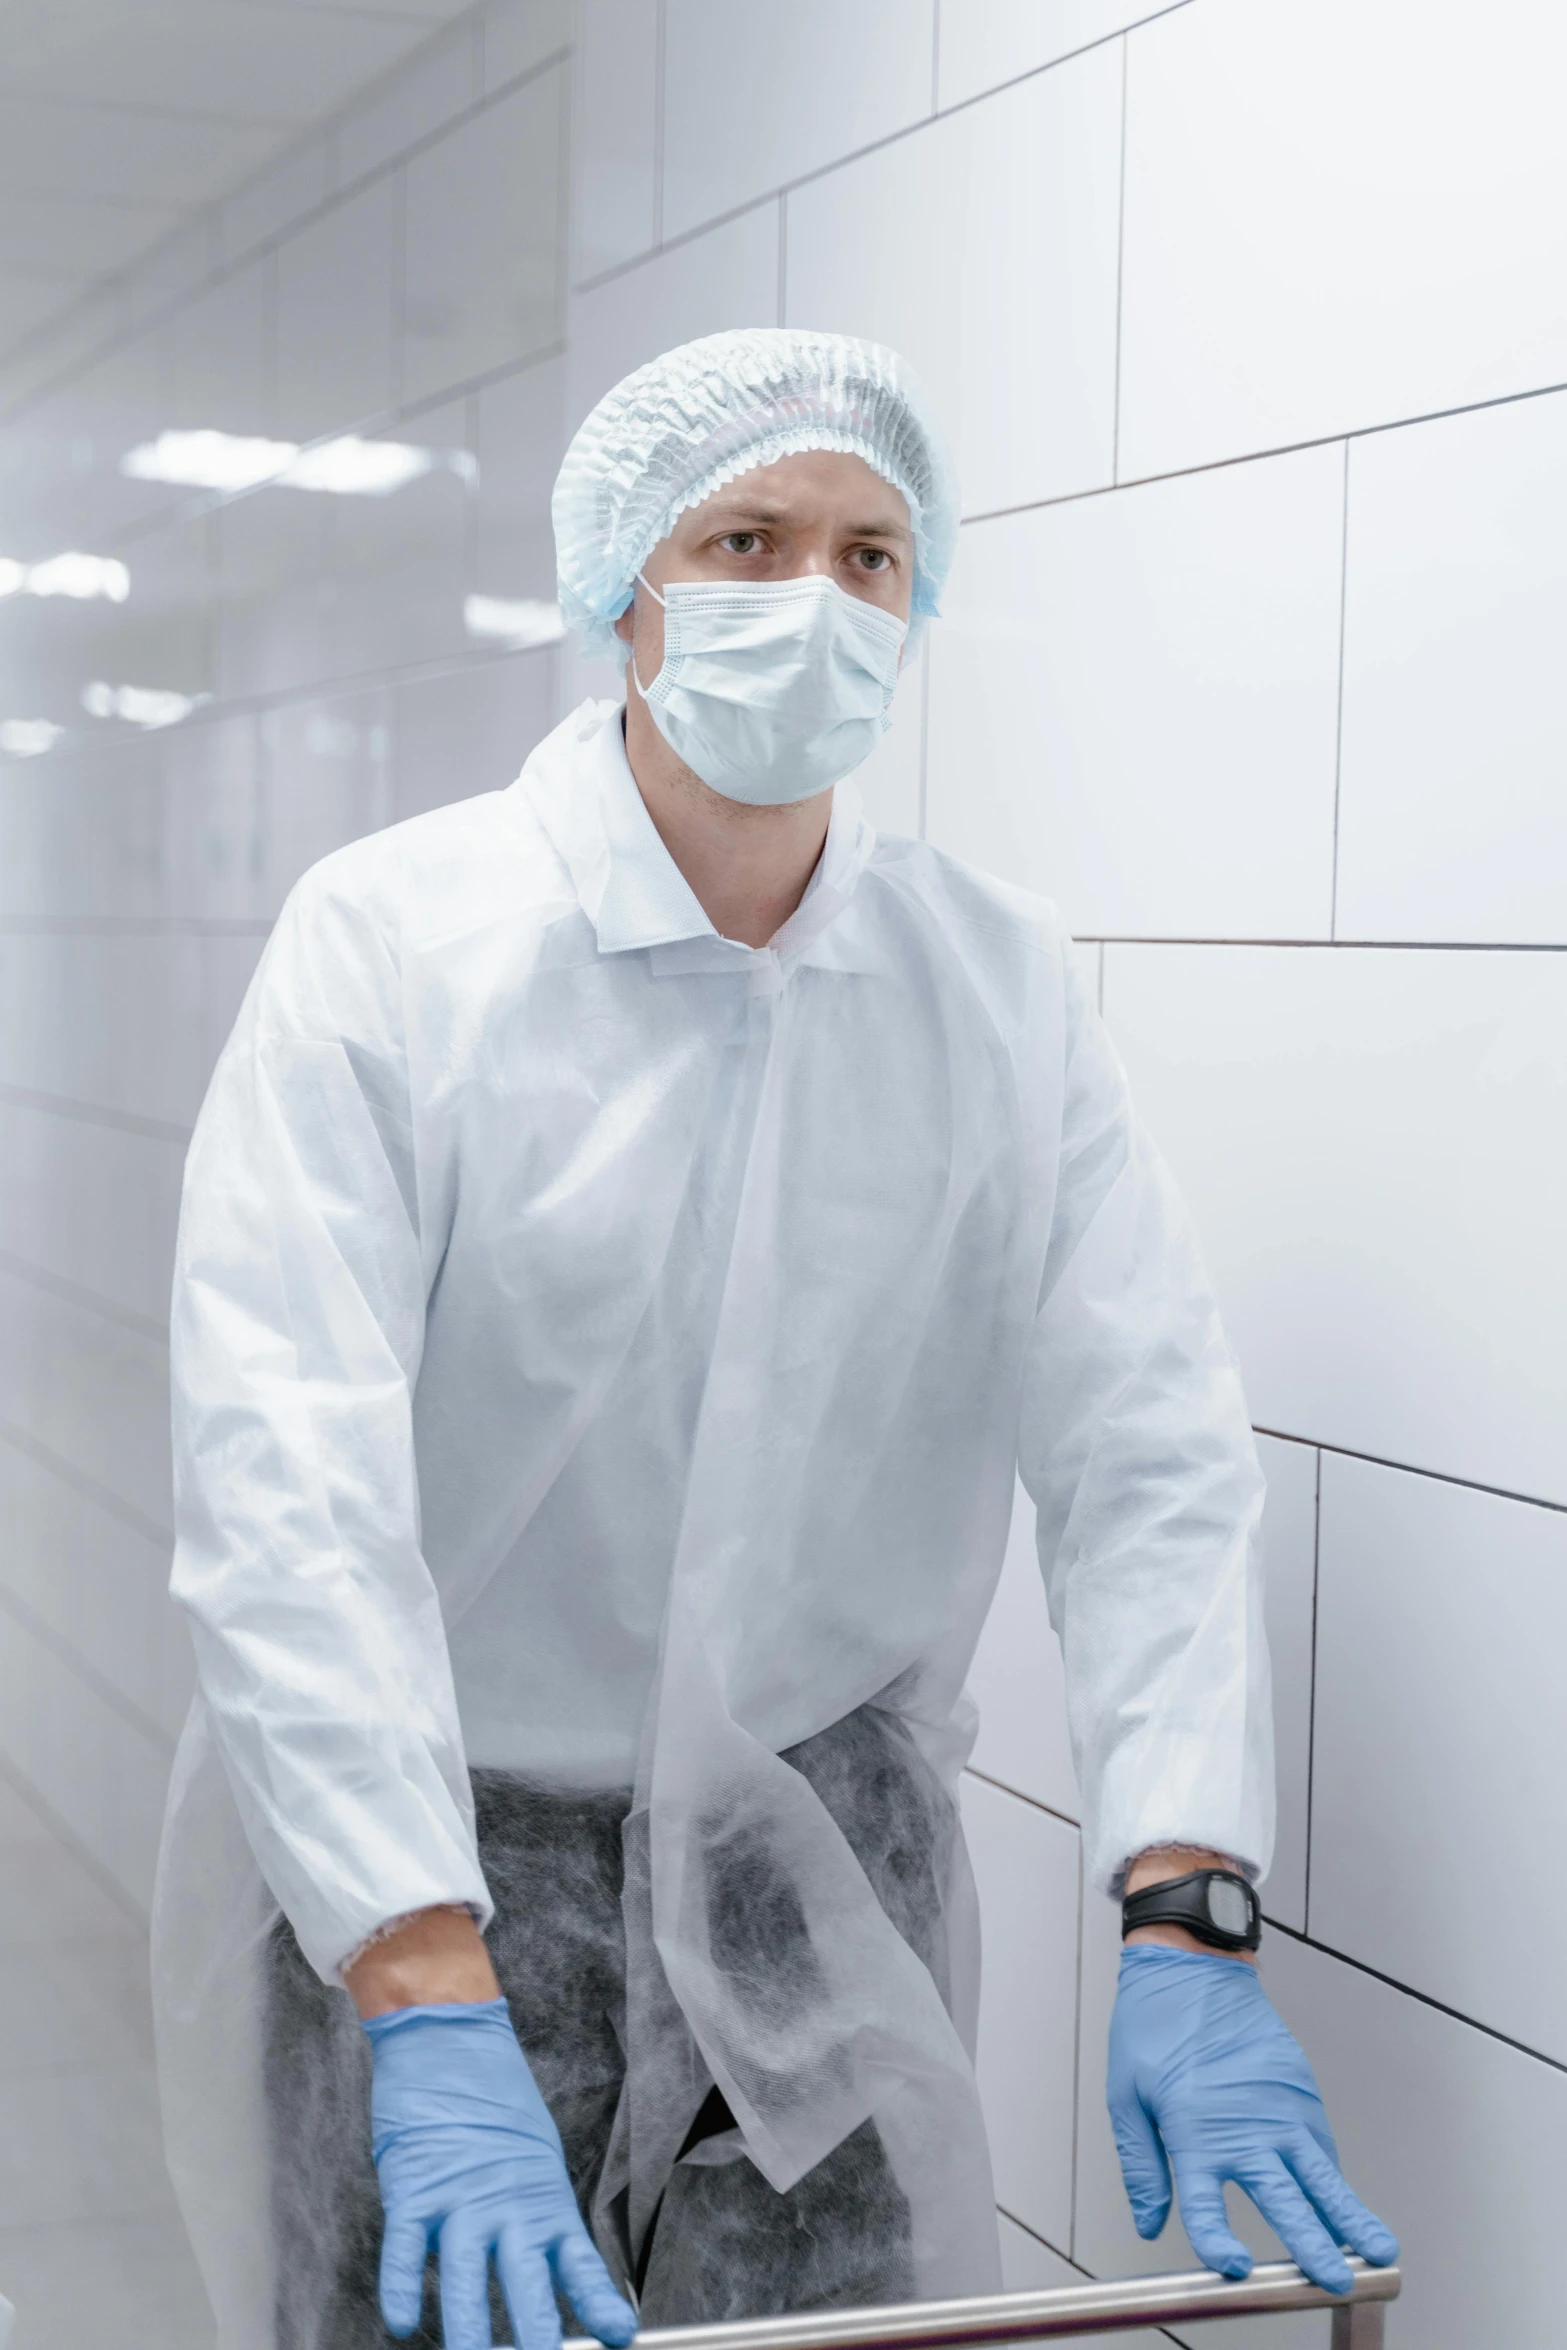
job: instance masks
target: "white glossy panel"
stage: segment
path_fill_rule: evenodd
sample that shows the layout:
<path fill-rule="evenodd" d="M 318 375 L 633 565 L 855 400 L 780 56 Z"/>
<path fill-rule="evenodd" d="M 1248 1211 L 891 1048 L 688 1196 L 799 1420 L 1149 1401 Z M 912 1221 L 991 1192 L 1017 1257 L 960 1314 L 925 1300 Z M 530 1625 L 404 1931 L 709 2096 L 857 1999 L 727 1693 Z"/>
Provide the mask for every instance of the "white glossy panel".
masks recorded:
<path fill-rule="evenodd" d="M 1495 0 L 1477 40 L 1474 11 L 1454 0 L 1412 11 L 1405 0 L 1320 0 L 1311 8 L 1244 0 L 1202 0 L 1130 35 L 1120 439 L 1122 479 L 1432 412 L 1562 380 L 1567 374 L 1567 274 L 1563 270 L 1567 169 L 1558 98 L 1567 62 L 1567 18 L 1536 0 Z"/>
<path fill-rule="evenodd" d="M 270 258 L 262 258 L 220 280 L 176 313 L 169 326 L 169 396 L 166 424 L 177 429 L 217 429 L 236 435 L 267 435 L 273 426 L 275 392 L 272 359 L 272 271 Z"/>
<path fill-rule="evenodd" d="M 362 693 L 287 704 L 262 713 L 258 724 L 267 802 L 265 845 L 266 874 L 271 910 L 275 910 L 303 872 L 334 850 L 388 823 L 392 813 L 391 760 L 391 695 L 389 689 L 374 688 Z"/>
<path fill-rule="evenodd" d="M 473 447 L 479 467 L 474 525 L 473 585 L 477 592 L 503 600 L 555 600 L 555 558 L 549 499 L 563 449 L 564 359 L 551 359 L 533 365 L 484 388 L 472 400 Z"/>
<path fill-rule="evenodd" d="M 1268 1487 L 1262 1529 L 1266 1581 L 1265 1620 L 1272 1667 L 1277 1799 L 1277 1825 L 1273 1862 L 1262 1890 L 1266 1915 L 1298 1931 L 1305 1931 L 1309 1796 L 1311 1783 L 1313 1658 L 1317 1536 L 1317 1454 L 1314 1448 L 1263 1436 L 1257 1445 Z"/>
<path fill-rule="evenodd" d="M 143 1521 L 143 1529 L 154 1540 L 171 1524 L 167 1350 L 153 1340 L 0 1268 L 0 1420 L 95 1487 L 111 1503 L 121 1503 Z"/>
<path fill-rule="evenodd" d="M 981 0 L 942 0 L 938 41 L 939 104 L 944 108 L 963 103 L 1016 78 L 1052 64 L 1164 11 L 1172 0 Z"/>
<path fill-rule="evenodd" d="M 1560 879 L 1567 862 L 1567 721 L 1557 676 L 1567 616 L 1567 399 L 1558 394 L 1359 440 L 1351 446 L 1337 916 L 1337 935 L 1354 938 L 1542 942 L 1567 940 L 1567 910 Z"/>
<path fill-rule="evenodd" d="M 506 787 L 520 771 L 529 752 L 555 722 L 554 656 L 546 650 L 473 662 L 459 668 L 403 680 L 397 692 L 395 746 L 395 813 L 400 820 L 447 802 Z"/>
<path fill-rule="evenodd" d="M 1560 1169 L 1567 1146 L 1567 958 L 1558 955 L 1112 946 L 1106 948 L 1105 1011 L 1142 1111 L 1192 1204 L 1256 1421 L 1266 1427 L 1540 1498 L 1567 1501 L 1561 1430 L 1567 1411 L 1567 1361 L 1555 1335 L 1567 1310 L 1567 1240 L 1560 1211 Z"/>
<path fill-rule="evenodd" d="M 567 89 L 563 68 L 542 75 L 457 126 L 406 165 L 404 205 L 402 399 L 414 401 L 526 357 L 559 339 L 564 123 Z"/>
<path fill-rule="evenodd" d="M 224 698 L 282 693 L 331 674 L 338 613 L 334 585 L 335 499 L 273 486 L 227 502 L 215 516 L 217 609 L 214 616 L 219 691 Z"/>
<path fill-rule="evenodd" d="M 490 94 L 571 45 L 574 29 L 573 0 L 496 0 L 478 16 L 484 90 Z"/>
<path fill-rule="evenodd" d="M 918 371 L 954 440 L 965 512 L 979 514 L 1110 482 L 1113 464 L 1116 270 L 1121 100 L 1120 58 L 1106 49 L 903 138 L 791 194 L 787 201 L 785 316 L 789 323 L 862 335 L 897 348 Z"/>
<path fill-rule="evenodd" d="M 79 1661 L 102 1687 L 115 1693 L 145 1737 L 171 1755 L 188 1706 L 193 1678 L 191 1646 L 184 1620 L 168 1596 L 169 1561 L 165 1549 L 10 1444 L 0 1441 L 0 1498 L 9 1535 L 0 1562 L 0 1641 L 8 1637 L 13 1622 L 51 1646 L 68 1671 Z"/>
<path fill-rule="evenodd" d="M 1560 1791 L 1567 1778 L 1567 1713 L 1561 1702 L 1560 1658 L 1567 1649 L 1567 1515 L 1335 1455 L 1324 1454 L 1311 1923 L 1314 1937 L 1567 2065 L 1567 2032 L 1560 1954 L 1567 1941 L 1567 1881 L 1548 1856 L 1558 1846 Z M 1466 1887 L 1462 1901 L 1451 1898 L 1456 1855 Z"/>
<path fill-rule="evenodd" d="M 1078 935 L 1326 937 L 1330 926 L 1341 559 L 1342 452 L 1325 448 L 966 527 L 943 621 L 934 626 L 926 826 L 937 844 L 1053 898 Z"/>
<path fill-rule="evenodd" d="M 467 402 L 457 401 L 423 411 L 411 433 L 436 459 L 431 469 L 386 497 L 347 497 L 330 501 L 334 591 L 333 626 L 327 649 L 332 673 L 355 676 L 458 655 L 468 647 L 463 617 L 478 489 L 472 470 Z"/>
<path fill-rule="evenodd" d="M 471 19 L 427 42 L 345 111 L 334 127 L 338 186 L 348 186 L 429 135 L 471 105 L 479 93 L 479 56 L 475 25 Z"/>
<path fill-rule="evenodd" d="M 384 410 L 392 398 L 394 377 L 394 278 L 396 188 L 386 176 L 291 234 L 277 249 L 278 432 L 299 441 L 341 431 Z"/>
<path fill-rule="evenodd" d="M 963 1780 L 963 1821 L 979 1892 L 984 1950 L 977 2065 L 998 2203 L 1047 2239 L 1066 2241 L 1071 2226 L 1074 2048 L 1076 2031 L 1079 1840 L 1076 1830 L 971 1775 Z"/>
<path fill-rule="evenodd" d="M 52 1810 L 143 1915 L 149 1910 L 170 1757 L 5 1610 L 0 1626 L 0 1755 L 27 1780 L 45 1791 Z M 160 2198 L 165 2198 L 155 2120 L 145 2146 L 139 2149 L 139 2180 L 124 2191 L 146 2200 L 149 2180 L 158 2179 Z M 18 2225 L 26 2214 L 14 2190 L 6 2199 L 7 2221 Z M 14 2151 L 18 2140 L 13 2083 L 7 2086 L 12 2127 L 5 2134 Z M 136 2177 L 125 2149 L 128 2182 Z"/>
<path fill-rule="evenodd" d="M 1067 1726 L 1064 1672 L 1059 1641 L 1050 1622 L 1036 1546 L 1036 1510 L 1020 1483 L 1016 1490 L 1012 1525 L 997 1591 L 971 1668 L 968 1687 L 980 1710 L 980 1728 L 971 1759 L 974 1770 L 1072 1821 L 1079 1817 L 1079 1798 Z"/>
<path fill-rule="evenodd" d="M 279 234 L 323 201 L 331 188 L 328 138 L 314 131 L 287 148 L 282 155 L 237 189 L 215 210 L 214 234 L 222 259 L 232 261 Z"/>
<path fill-rule="evenodd" d="M 575 60 L 577 107 L 573 125 L 573 281 L 580 282 L 650 249 L 657 237 L 658 0 L 581 0 L 579 44 Z"/>
<path fill-rule="evenodd" d="M 166 1319 L 183 1152 L 177 1143 L 85 1121 L 66 1119 L 26 1102 L 0 1101 L 0 1199 L 5 1202 L 0 1257 L 76 1288 L 156 1327 Z"/>
<path fill-rule="evenodd" d="M 779 218 L 777 205 L 769 202 L 573 298 L 569 306 L 566 421 L 571 432 L 605 391 L 631 370 L 681 342 L 732 327 L 778 323 Z"/>
<path fill-rule="evenodd" d="M 663 235 L 676 236 L 913 124 L 929 114 L 932 94 L 934 0 L 797 0 L 784 10 L 757 0 L 664 0 Z"/>

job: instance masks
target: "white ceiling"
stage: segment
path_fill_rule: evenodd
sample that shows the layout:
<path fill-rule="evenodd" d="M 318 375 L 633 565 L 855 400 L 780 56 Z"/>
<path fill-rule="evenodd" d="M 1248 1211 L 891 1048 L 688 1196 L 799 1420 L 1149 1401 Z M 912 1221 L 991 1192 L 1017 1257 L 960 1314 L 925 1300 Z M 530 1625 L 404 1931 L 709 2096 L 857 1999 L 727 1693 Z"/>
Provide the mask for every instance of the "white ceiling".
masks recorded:
<path fill-rule="evenodd" d="M 311 124 L 326 118 L 468 6 L 472 0 L 0 0 L 0 351 L 11 346 L 177 227 L 188 215 L 240 183 Z"/>

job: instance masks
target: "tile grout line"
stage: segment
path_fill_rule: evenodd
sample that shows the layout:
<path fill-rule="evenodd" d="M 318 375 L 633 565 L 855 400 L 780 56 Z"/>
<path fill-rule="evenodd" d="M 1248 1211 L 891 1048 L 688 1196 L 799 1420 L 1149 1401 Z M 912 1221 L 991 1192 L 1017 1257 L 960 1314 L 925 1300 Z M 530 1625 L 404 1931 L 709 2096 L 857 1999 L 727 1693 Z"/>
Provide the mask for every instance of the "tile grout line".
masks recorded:
<path fill-rule="evenodd" d="M 0 1781 L 4 1781 L 32 1810 L 46 1828 L 95 1881 L 99 1887 L 145 1936 L 150 1924 L 147 1914 L 42 1794 L 31 1779 L 0 1748 Z"/>
<path fill-rule="evenodd" d="M 1124 31 L 1121 36 L 1121 76 L 1117 216 L 1117 239 L 1112 404 L 1112 484 L 1119 484 L 1123 324 L 1128 98 L 1130 43 Z"/>
<path fill-rule="evenodd" d="M 1343 474 L 1341 518 L 1340 602 L 1336 694 L 1335 755 L 1332 813 L 1329 925 L 1329 939 L 1337 941 L 1339 877 L 1340 822 L 1347 597 L 1350 442 L 1346 437 L 1343 450 Z"/>
<path fill-rule="evenodd" d="M 1314 1458 L 1312 1612 L 1308 1680 L 1308 1740 L 1303 1898 L 1302 1911 L 1304 1932 L 1310 1932 L 1311 1865 L 1314 1818 L 1314 1786 L 1317 1680 L 1318 1620 L 1320 1585 L 1322 1457 L 1320 1448 L 1314 1448 Z"/>
<path fill-rule="evenodd" d="M 15 1424 L 0 1419 L 0 1443 L 6 1443 L 108 1514 L 120 1520 L 160 1551 L 173 1551 L 174 1534 L 146 1516 L 133 1504 L 127 1502 Z"/>
<path fill-rule="evenodd" d="M 0 1583 L 0 1610 L 6 1613 L 42 1647 L 49 1651 L 74 1677 L 166 1759 L 172 1761 L 176 1741 L 166 1733 L 61 1634 L 7 1587 Z"/>
<path fill-rule="evenodd" d="M 1391 1975 L 1335 1945 L 1292 1928 L 1276 1918 L 1268 1918 L 1269 1927 L 1292 1942 L 1349 1967 L 1432 2010 L 1563 2075 L 1567 2075 L 1567 2059 L 1558 2058 L 1455 2007 L 1403 1979 Z"/>
<path fill-rule="evenodd" d="M 1554 1501 L 1539 1495 L 1530 1494 L 1380 1456 L 1323 1440 L 1257 1425 L 1254 1432 L 1280 1441 L 1310 1446 L 1320 1453 L 1357 1460 L 1392 1471 L 1460 1489 L 1478 1492 L 1526 1506 L 1567 1515 L 1567 1501 Z"/>
<path fill-rule="evenodd" d="M 121 1327 L 166 1351 L 169 1344 L 168 1324 L 119 1305 L 97 1293 L 0 1246 L 0 1276 L 7 1276 Z"/>

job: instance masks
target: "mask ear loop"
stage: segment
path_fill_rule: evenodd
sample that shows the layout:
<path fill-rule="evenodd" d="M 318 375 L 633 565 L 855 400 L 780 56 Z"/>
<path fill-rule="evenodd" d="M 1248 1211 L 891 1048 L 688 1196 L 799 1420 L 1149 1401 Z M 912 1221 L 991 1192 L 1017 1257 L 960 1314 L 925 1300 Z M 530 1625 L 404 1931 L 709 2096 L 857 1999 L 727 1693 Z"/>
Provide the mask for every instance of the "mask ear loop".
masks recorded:
<path fill-rule="evenodd" d="M 628 645 L 628 665 L 640 695 L 646 704 L 648 698 L 648 690 L 643 684 L 636 667 L 634 650 Z M 644 574 L 639 570 L 635 578 L 662 608 L 667 610 L 667 603 L 646 579 Z"/>

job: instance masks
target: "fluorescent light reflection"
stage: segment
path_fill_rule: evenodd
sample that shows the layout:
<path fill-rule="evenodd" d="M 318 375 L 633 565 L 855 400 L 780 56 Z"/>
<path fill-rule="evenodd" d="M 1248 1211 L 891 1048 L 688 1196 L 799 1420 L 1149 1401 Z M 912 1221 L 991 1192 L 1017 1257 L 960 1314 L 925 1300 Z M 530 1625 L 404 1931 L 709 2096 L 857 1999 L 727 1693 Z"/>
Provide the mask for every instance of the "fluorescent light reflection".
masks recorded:
<path fill-rule="evenodd" d="M 111 684 L 105 681 L 93 681 L 83 688 L 80 702 L 89 715 L 104 719 L 118 719 L 149 730 L 177 724 L 211 698 L 206 693 L 191 696 L 173 690 Z"/>
<path fill-rule="evenodd" d="M 21 592 L 41 598 L 63 597 L 75 600 L 105 599 L 121 604 L 129 595 L 130 579 L 126 565 L 119 560 L 72 550 L 29 565 L 0 556 L 0 598 Z"/>
<path fill-rule="evenodd" d="M 335 495 L 386 496 L 432 471 L 447 470 L 470 482 L 477 478 L 477 462 L 467 450 L 438 451 L 387 440 L 367 440 L 351 434 L 311 445 L 234 435 L 215 429 L 163 431 L 156 440 L 136 446 L 121 459 L 120 470 L 129 477 L 185 487 L 234 493 L 267 484 Z"/>
<path fill-rule="evenodd" d="M 19 758 L 29 758 L 47 753 L 65 730 L 60 726 L 45 719 L 15 719 L 0 722 L 0 753 Z"/>
<path fill-rule="evenodd" d="M 558 604 L 534 599 L 501 599 L 476 594 L 465 597 L 463 615 L 466 632 L 473 638 L 519 650 L 540 648 L 563 640 L 566 631 Z"/>

